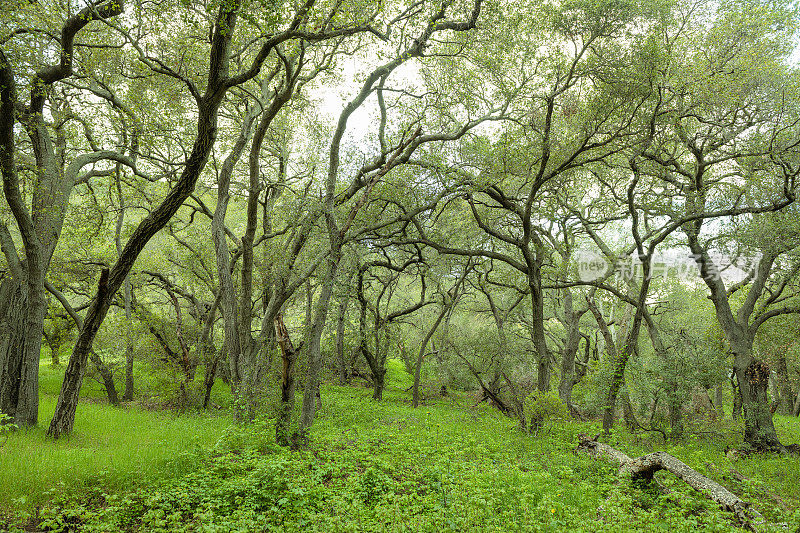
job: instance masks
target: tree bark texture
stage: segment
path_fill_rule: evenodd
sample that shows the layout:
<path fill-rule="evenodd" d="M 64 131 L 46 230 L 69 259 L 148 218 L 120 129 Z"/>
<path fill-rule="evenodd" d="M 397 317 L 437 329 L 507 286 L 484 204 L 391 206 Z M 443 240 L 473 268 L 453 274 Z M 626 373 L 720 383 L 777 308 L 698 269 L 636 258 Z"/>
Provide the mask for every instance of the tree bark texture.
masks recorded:
<path fill-rule="evenodd" d="M 4 413 L 13 418 L 16 414 L 19 396 L 24 349 L 24 333 L 27 302 L 26 284 L 22 280 L 8 277 L 0 283 L 0 330 L 4 331 L 0 339 L 0 412 Z"/>
<path fill-rule="evenodd" d="M 307 365 L 302 408 L 299 423 L 299 430 L 301 435 L 305 435 L 312 425 L 315 415 L 317 398 L 319 387 L 319 376 L 322 364 L 321 341 L 321 336 L 327 320 L 328 309 L 341 257 L 341 241 L 331 243 L 331 254 L 328 259 L 328 267 L 323 278 L 320 293 L 315 307 L 314 318 L 308 333 L 308 337 L 306 341 Z"/>
<path fill-rule="evenodd" d="M 750 508 L 750 504 L 742 500 L 721 485 L 701 474 L 673 456 L 664 452 L 659 451 L 636 458 L 632 458 L 608 445 L 596 441 L 581 433 L 576 451 L 620 465 L 619 476 L 649 481 L 658 470 L 667 470 L 708 498 L 716 502 L 723 510 L 732 512 L 742 527 L 755 531 L 754 522 L 761 519 L 760 515 Z"/>
<path fill-rule="evenodd" d="M 276 441 L 279 445 L 286 446 L 291 444 L 290 434 L 291 418 L 295 400 L 295 367 L 297 356 L 296 350 L 289 335 L 281 314 L 278 314 L 274 320 L 275 336 L 281 350 L 282 359 L 281 378 L 281 396 L 276 423 Z"/>
<path fill-rule="evenodd" d="M 751 357 L 748 365 L 743 369 L 735 366 L 738 385 L 741 392 L 743 413 L 745 424 L 745 441 L 758 450 L 769 451 L 780 451 L 784 448 L 779 442 L 773 421 L 773 416 L 767 395 L 770 369 L 766 364 Z"/>
<path fill-rule="evenodd" d="M 9 368 L 14 367 L 14 374 L 0 373 L 0 390 L 16 387 L 17 391 L 6 396 L 15 398 L 14 421 L 18 426 L 32 426 L 38 423 L 38 371 L 44 320 L 46 314 L 45 277 L 61 231 L 75 177 L 82 167 L 107 156 L 103 151 L 79 156 L 65 169 L 60 158 L 56 156 L 56 147 L 44 118 L 44 108 L 49 86 L 72 75 L 75 36 L 90 22 L 119 15 L 124 9 L 123 1 L 113 1 L 103 4 L 91 4 L 67 19 L 61 29 L 57 64 L 43 66 L 32 75 L 30 103 L 27 107 L 17 100 L 15 72 L 4 52 L 0 48 L 0 164 L 5 199 L 13 215 L 25 248 L 25 262 L 21 261 L 15 249 L 7 241 L 8 229 L 2 224 L 3 251 L 14 277 L 27 285 L 24 325 L 23 329 L 17 329 L 17 311 L 11 306 L 6 311 L 11 313 L 6 323 L 13 328 L 0 330 L 0 346 L 7 347 L 18 344 L 17 337 L 22 334 L 22 344 L 17 346 L 14 358 L 20 360 L 17 380 L 16 361 L 9 361 Z M 35 181 L 29 210 L 25 203 L 16 172 L 14 135 L 18 107 L 25 110 L 21 124 L 28 134 L 36 163 Z M 65 141 L 57 128 L 57 143 L 63 145 Z M 6 374 L 13 382 L 5 383 Z"/>
<path fill-rule="evenodd" d="M 566 330 L 566 340 L 562 351 L 561 374 L 558 389 L 559 396 L 568 407 L 573 416 L 577 415 L 577 410 L 571 400 L 573 388 L 578 382 L 576 374 L 576 359 L 582 337 L 579 326 L 581 318 L 589 309 L 585 307 L 576 311 L 574 308 L 571 290 L 566 288 L 563 295 L 564 315 L 564 323 Z M 587 343 L 587 354 L 589 347 Z M 588 359 L 584 364 L 588 363 Z"/>

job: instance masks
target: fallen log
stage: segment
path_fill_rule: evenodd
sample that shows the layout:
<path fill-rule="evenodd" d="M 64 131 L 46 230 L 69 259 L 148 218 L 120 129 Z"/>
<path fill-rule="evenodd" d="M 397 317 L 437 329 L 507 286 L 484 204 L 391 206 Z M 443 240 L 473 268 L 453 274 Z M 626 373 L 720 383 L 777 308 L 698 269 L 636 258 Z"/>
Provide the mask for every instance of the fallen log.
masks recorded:
<path fill-rule="evenodd" d="M 636 458 L 632 458 L 618 450 L 584 434 L 580 434 L 578 446 L 576 451 L 587 454 L 593 457 L 606 460 L 618 464 L 620 468 L 618 474 L 622 477 L 626 477 L 635 480 L 649 481 L 658 470 L 665 470 L 671 472 L 690 486 L 718 504 L 723 510 L 732 512 L 742 527 L 751 531 L 756 531 L 755 524 L 763 522 L 762 516 L 751 508 L 748 502 L 742 500 L 723 486 L 701 474 L 673 456 L 663 451 L 659 451 Z"/>

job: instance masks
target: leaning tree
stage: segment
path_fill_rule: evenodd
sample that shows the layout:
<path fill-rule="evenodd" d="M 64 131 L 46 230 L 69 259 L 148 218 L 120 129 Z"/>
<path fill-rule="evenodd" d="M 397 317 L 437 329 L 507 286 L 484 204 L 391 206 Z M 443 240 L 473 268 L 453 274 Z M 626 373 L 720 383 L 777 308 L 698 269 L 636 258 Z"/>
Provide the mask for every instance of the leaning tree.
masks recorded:
<path fill-rule="evenodd" d="M 205 50 L 203 71 L 198 73 L 197 64 L 187 65 L 181 58 L 165 52 L 161 57 L 157 46 L 152 54 L 144 31 L 126 29 L 127 20 L 119 24 L 109 23 L 136 52 L 138 61 L 154 74 L 175 80 L 187 91 L 195 105 L 194 113 L 196 129 L 191 149 L 178 167 L 179 177 L 172 185 L 160 204 L 141 220 L 123 247 L 115 264 L 102 272 L 95 295 L 88 310 L 68 365 L 48 434 L 55 437 L 71 432 L 79 393 L 92 343 L 116 293 L 130 272 L 136 259 L 149 241 L 170 219 L 191 194 L 206 165 L 218 134 L 218 117 L 221 104 L 230 89 L 244 84 L 260 75 L 264 62 L 282 43 L 301 40 L 315 42 L 374 30 L 369 24 L 374 12 L 365 9 L 355 10 L 353 19 L 340 20 L 342 5 L 316 7 L 316 0 L 309 0 L 298 6 L 284 22 L 273 12 L 249 13 L 243 20 L 247 24 L 253 24 L 252 31 L 241 37 L 237 27 L 243 6 L 239 1 L 223 3 L 208 21 L 209 42 Z M 165 27 L 186 7 L 142 5 L 134 14 L 141 19 L 136 21 L 142 28 Z M 263 16 L 263 26 L 257 19 Z"/>

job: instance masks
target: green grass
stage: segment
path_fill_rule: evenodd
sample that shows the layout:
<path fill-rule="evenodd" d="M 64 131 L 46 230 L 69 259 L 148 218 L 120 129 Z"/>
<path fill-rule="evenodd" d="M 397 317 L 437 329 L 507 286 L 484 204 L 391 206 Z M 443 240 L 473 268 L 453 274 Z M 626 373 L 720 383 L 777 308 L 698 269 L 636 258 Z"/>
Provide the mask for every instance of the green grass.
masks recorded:
<path fill-rule="evenodd" d="M 293 451 L 274 445 L 273 421 L 265 417 L 248 426 L 227 426 L 225 421 L 193 415 L 177 417 L 134 409 L 120 410 L 96 403 L 81 403 L 74 437 L 56 442 L 46 440 L 39 429 L 14 435 L 0 452 L 0 499 L 10 513 L 15 498 L 26 497 L 26 505 L 5 526 L 26 524 L 54 531 L 326 531 L 652 531 L 679 532 L 732 530 L 732 517 L 670 474 L 659 473 L 657 479 L 670 492 L 666 495 L 654 485 L 642 487 L 618 480 L 615 466 L 573 452 L 579 432 L 599 433 L 599 424 L 553 421 L 534 436 L 520 432 L 515 423 L 484 403 L 473 408 L 474 398 L 458 393 L 412 409 L 408 391 L 409 378 L 395 361 L 391 363 L 383 402 L 374 402 L 367 388 L 323 386 L 323 406 L 313 427 L 309 450 Z M 658 437 L 618 431 L 609 442 L 632 456 L 664 449 L 753 503 L 768 521 L 759 531 L 794 531 L 800 524 L 800 496 L 796 482 L 800 466 L 797 458 L 757 456 L 730 462 L 724 448 L 739 441 L 736 428 L 715 427 L 679 442 L 663 444 Z M 775 422 L 784 441 L 794 442 L 800 434 L 800 420 L 780 416 Z M 41 507 L 33 514 L 31 502 Z"/>
<path fill-rule="evenodd" d="M 67 360 L 62 358 L 61 363 L 57 366 L 52 365 L 51 357 L 43 355 L 40 359 L 39 374 L 39 390 L 41 396 L 58 396 L 63 379 Z M 94 379 L 88 376 L 84 381 L 81 388 L 81 398 L 88 399 L 106 399 L 107 395 L 102 383 L 99 379 Z M 116 388 L 121 391 L 124 387 L 124 381 L 121 381 L 121 376 L 115 375 Z"/>
<path fill-rule="evenodd" d="M 45 431 L 55 406 L 55 397 L 43 396 L 40 401 L 40 427 L 14 432 L 0 449 L 0 509 L 7 511 L 13 508 L 29 508 L 48 499 L 47 490 L 67 488 L 71 490 L 101 482 L 112 490 L 123 490 L 138 483 L 179 476 L 198 465 L 201 455 L 197 454 L 197 448 L 206 449 L 214 444 L 230 423 L 229 419 L 196 414 L 177 416 L 171 413 L 146 411 L 136 407 L 121 409 L 98 403 L 81 402 L 78 406 L 73 435 L 55 441 L 46 437 Z"/>
<path fill-rule="evenodd" d="M 137 359 L 134 363 L 134 374 L 136 393 L 136 401 L 151 406 L 170 404 L 176 399 L 177 388 L 175 385 L 182 377 L 163 368 L 151 368 Z M 68 358 L 62 357 L 60 366 L 53 366 L 48 350 L 43 350 L 43 355 L 40 359 L 39 384 L 40 396 L 55 396 L 59 394 Z M 94 373 L 85 377 L 81 390 L 81 398 L 87 400 L 107 400 L 107 393 L 99 376 Z M 218 378 L 213 386 L 210 402 L 213 408 L 229 409 L 231 404 L 230 387 Z M 203 366 L 197 369 L 194 382 L 190 390 L 196 404 L 200 405 L 203 394 Z M 114 381 L 120 397 L 124 389 L 123 361 L 116 361 L 114 368 Z"/>
<path fill-rule="evenodd" d="M 413 386 L 414 381 L 413 376 L 406 371 L 403 362 L 398 359 L 392 358 L 388 358 L 386 361 L 386 370 L 385 383 L 395 389 L 405 390 Z"/>
<path fill-rule="evenodd" d="M 39 427 L 12 433 L 0 450 L 0 514 L 8 514 L 11 510 L 27 512 L 50 499 L 54 493 L 79 493 L 88 487 L 101 485 L 112 491 L 122 491 L 161 480 L 181 476 L 201 464 L 203 452 L 213 445 L 231 422 L 225 417 L 194 413 L 178 416 L 174 412 L 146 410 L 134 405 L 115 408 L 106 403 L 106 391 L 101 383 L 90 378 L 84 379 L 73 432 L 70 436 L 55 441 L 46 437 L 45 432 L 54 411 L 64 372 L 66 359 L 62 357 L 62 365 L 52 366 L 50 356 L 43 356 L 40 361 L 39 384 L 40 392 Z M 121 392 L 123 384 L 118 381 L 117 386 Z"/>

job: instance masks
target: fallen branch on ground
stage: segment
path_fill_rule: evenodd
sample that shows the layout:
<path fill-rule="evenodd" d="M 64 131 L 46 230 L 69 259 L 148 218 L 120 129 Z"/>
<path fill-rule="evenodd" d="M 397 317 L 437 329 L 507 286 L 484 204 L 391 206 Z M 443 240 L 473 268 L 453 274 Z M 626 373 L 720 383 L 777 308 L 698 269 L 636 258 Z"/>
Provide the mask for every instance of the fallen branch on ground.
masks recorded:
<path fill-rule="evenodd" d="M 651 480 L 656 472 L 660 470 L 666 470 L 674 474 L 693 488 L 720 505 L 723 510 L 732 512 L 742 527 L 751 531 L 756 531 L 754 524 L 763 521 L 762 517 L 744 501 L 721 485 L 701 474 L 673 456 L 661 451 L 645 455 L 634 459 L 614 448 L 600 442 L 584 434 L 580 434 L 576 451 L 620 465 L 619 476 L 628 477 L 634 480 Z"/>

